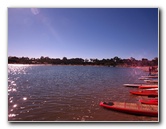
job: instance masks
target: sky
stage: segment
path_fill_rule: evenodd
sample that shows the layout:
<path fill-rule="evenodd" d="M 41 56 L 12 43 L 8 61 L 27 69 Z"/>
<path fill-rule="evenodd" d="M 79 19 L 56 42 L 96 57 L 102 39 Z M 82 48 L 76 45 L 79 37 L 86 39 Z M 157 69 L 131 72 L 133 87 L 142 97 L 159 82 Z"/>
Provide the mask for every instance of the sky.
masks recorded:
<path fill-rule="evenodd" d="M 69 58 L 79 58 L 88 59 L 92 58 L 103 59 L 109 59 L 118 56 L 119 58 L 126 59 L 132 57 L 138 60 L 144 58 L 151 60 L 158 56 L 158 8 L 8 8 L 8 56 L 26 57 L 33 58 L 40 58 L 41 56 L 53 58 L 61 58 L 65 57 Z"/>

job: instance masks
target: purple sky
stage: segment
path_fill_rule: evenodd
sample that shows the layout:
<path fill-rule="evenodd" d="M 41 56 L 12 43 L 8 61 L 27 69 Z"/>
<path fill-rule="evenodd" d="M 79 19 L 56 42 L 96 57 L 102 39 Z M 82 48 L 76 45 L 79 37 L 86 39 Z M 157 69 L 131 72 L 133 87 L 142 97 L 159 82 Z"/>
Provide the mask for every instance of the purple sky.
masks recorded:
<path fill-rule="evenodd" d="M 26 57 L 33 58 L 31 57 L 38 58 L 42 56 L 47 56 L 51 58 L 61 58 L 65 57 L 70 58 L 76 58 L 76 57 L 85 59 L 96 58 L 100 59 L 107 58 L 112 58 L 117 56 L 123 59 L 133 57 L 137 59 L 147 58 L 151 60 L 155 57 L 158 57 L 158 8 L 32 8 L 8 8 L 8 56 Z"/>

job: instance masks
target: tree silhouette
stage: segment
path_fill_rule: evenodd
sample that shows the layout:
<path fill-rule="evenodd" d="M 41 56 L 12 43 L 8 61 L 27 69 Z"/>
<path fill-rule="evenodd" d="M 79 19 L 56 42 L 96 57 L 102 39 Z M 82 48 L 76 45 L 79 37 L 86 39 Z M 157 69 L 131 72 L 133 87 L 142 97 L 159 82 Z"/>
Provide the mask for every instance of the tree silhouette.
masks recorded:
<path fill-rule="evenodd" d="M 9 56 L 8 59 L 8 63 L 11 64 L 51 64 L 55 65 L 59 64 L 72 65 L 94 65 L 111 66 L 115 67 L 118 66 L 158 66 L 158 57 L 156 57 L 152 60 L 149 60 L 145 58 L 142 58 L 142 60 L 136 60 L 136 59 L 132 57 L 128 59 L 122 59 L 117 56 L 114 57 L 110 59 L 104 59 L 100 60 L 96 58 L 94 59 L 90 58 L 89 60 L 87 59 L 77 58 L 73 58 L 69 59 L 66 57 L 61 58 L 63 59 L 57 58 L 51 58 L 42 56 L 39 58 L 33 58 L 29 59 L 28 57 L 23 57 Z"/>

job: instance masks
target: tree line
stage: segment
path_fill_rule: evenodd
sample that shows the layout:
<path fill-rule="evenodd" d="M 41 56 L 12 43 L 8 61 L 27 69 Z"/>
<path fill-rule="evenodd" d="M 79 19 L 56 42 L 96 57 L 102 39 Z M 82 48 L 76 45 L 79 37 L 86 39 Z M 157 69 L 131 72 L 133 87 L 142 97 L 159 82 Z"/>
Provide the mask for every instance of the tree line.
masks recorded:
<path fill-rule="evenodd" d="M 33 58 L 23 57 L 9 56 L 8 59 L 8 64 L 44 64 L 61 65 L 93 65 L 110 66 L 114 66 L 112 67 L 121 66 L 127 66 L 157 66 L 158 64 L 158 57 L 153 58 L 155 59 L 149 60 L 145 58 L 142 58 L 142 60 L 136 60 L 136 59 L 132 57 L 128 59 L 122 59 L 116 56 L 112 58 L 108 59 L 102 59 L 100 60 L 96 58 L 97 59 L 91 59 L 73 58 L 69 59 L 66 57 L 61 58 L 63 59 L 57 58 L 51 58 L 42 56 L 39 58 Z"/>

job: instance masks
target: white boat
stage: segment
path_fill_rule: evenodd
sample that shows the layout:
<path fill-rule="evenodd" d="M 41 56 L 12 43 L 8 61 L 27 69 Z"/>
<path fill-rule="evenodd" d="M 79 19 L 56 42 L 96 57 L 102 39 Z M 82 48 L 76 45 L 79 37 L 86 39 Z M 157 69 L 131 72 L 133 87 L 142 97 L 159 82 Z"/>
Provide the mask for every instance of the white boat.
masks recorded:
<path fill-rule="evenodd" d="M 158 90 L 158 88 L 148 88 L 150 89 L 145 89 L 148 90 Z"/>
<path fill-rule="evenodd" d="M 154 76 L 141 76 L 141 78 L 158 78 L 158 76 L 156 75 Z"/>
<path fill-rule="evenodd" d="M 140 86 L 144 85 L 145 86 L 154 85 L 156 84 L 152 84 L 142 83 L 134 83 L 132 84 L 123 84 L 124 86 L 129 87 L 134 87 L 138 88 Z"/>
<path fill-rule="evenodd" d="M 150 78 L 142 77 L 137 79 L 141 80 L 148 80 Z"/>
<path fill-rule="evenodd" d="M 145 82 L 150 83 L 158 83 L 158 80 L 144 80 Z"/>

